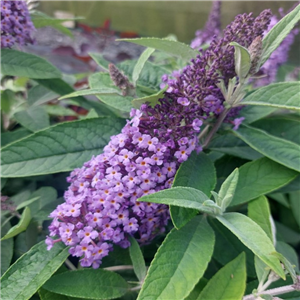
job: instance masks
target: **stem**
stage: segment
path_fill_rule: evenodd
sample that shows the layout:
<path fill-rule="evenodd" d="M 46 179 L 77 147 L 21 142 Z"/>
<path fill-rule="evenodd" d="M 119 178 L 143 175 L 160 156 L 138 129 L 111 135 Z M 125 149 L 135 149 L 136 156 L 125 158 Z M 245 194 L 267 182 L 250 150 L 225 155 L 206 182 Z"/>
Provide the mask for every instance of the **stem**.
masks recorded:
<path fill-rule="evenodd" d="M 225 108 L 221 114 L 220 115 L 217 121 L 214 125 L 210 132 L 208 134 L 202 146 L 203 149 L 208 145 L 214 135 L 222 124 L 228 113 L 230 109 L 231 108 Z"/>
<path fill-rule="evenodd" d="M 287 285 L 289 286 L 278 287 L 280 288 L 275 288 L 268 290 L 265 291 L 260 293 L 260 294 L 265 295 L 269 295 L 274 296 L 284 294 L 295 291 L 296 290 L 294 286 L 292 285 Z M 255 300 L 257 297 L 253 295 L 247 295 L 243 297 L 243 300 Z"/>
<path fill-rule="evenodd" d="M 207 132 L 210 126 L 211 125 L 206 125 L 206 127 L 202 130 L 198 136 L 199 141 Z"/>
<path fill-rule="evenodd" d="M 65 264 L 72 270 L 77 270 L 77 269 L 69 259 L 66 259 Z"/>
<path fill-rule="evenodd" d="M 141 289 L 141 285 L 139 285 L 139 286 L 131 288 L 130 287 L 130 291 L 134 291 L 139 290 Z"/>
<path fill-rule="evenodd" d="M 128 270 L 132 270 L 133 268 L 133 266 L 131 265 L 122 265 L 118 266 L 115 266 L 104 268 L 106 270 L 113 271 Z"/>

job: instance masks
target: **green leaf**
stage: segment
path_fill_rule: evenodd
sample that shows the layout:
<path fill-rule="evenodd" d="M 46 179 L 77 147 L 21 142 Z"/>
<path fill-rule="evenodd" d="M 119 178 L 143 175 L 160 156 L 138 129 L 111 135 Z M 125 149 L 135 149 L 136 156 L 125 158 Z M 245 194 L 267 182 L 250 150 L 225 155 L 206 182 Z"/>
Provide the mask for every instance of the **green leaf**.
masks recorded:
<path fill-rule="evenodd" d="M 299 4 L 296 8 L 279 21 L 267 34 L 264 38 L 262 42 L 263 42 L 263 52 L 262 57 L 260 62 L 262 66 L 270 56 L 274 50 L 278 47 L 283 40 L 289 33 L 293 28 L 296 23 L 300 20 L 300 6 Z"/>
<path fill-rule="evenodd" d="M 265 282 L 270 272 L 270 268 L 259 258 L 256 255 L 254 258 L 255 268 L 257 276 L 259 282 Z"/>
<path fill-rule="evenodd" d="M 147 272 L 144 258 L 139 245 L 135 239 L 131 236 L 129 238 L 131 245 L 129 248 L 129 252 L 130 256 L 134 269 L 134 271 L 136 275 L 140 282 L 143 282 Z"/>
<path fill-rule="evenodd" d="M 276 251 L 273 244 L 261 227 L 249 218 L 246 216 L 239 213 L 234 212 L 232 213 L 227 213 L 222 216 L 217 216 L 218 220 L 238 237 L 242 243 L 243 243 L 256 255 L 265 263 L 277 274 L 282 278 L 285 279 L 285 275 L 279 261 L 272 253 L 275 253 Z"/>
<path fill-rule="evenodd" d="M 14 245 L 14 240 L 12 239 L 9 239 L 1 241 L 1 276 L 3 275 L 5 271 L 9 268 L 13 255 Z M 1 237 L 2 237 L 10 230 L 11 226 L 10 224 L 5 217 L 2 216 L 1 219 Z"/>
<path fill-rule="evenodd" d="M 7 132 L 1 133 L 1 146 L 3 147 L 6 145 L 32 134 L 32 132 L 24 128 L 19 128 L 15 130 Z"/>
<path fill-rule="evenodd" d="M 57 78 L 61 77 L 61 72 L 54 66 L 44 59 L 38 56 L 24 52 L 19 51 L 10 49 L 1 49 L 1 71 L 3 75 L 20 76 L 31 78 L 43 79 L 52 78 Z"/>
<path fill-rule="evenodd" d="M 235 52 L 234 51 L 235 67 L 235 71 L 238 77 L 241 78 L 246 78 L 248 74 L 251 67 L 251 59 L 249 51 L 247 49 L 235 42 L 232 42 L 228 45 L 234 46 Z"/>
<path fill-rule="evenodd" d="M 280 115 L 282 116 L 268 118 L 261 120 L 257 121 L 252 125 L 255 127 L 263 130 L 267 132 L 272 135 L 288 140 L 297 144 L 300 144 L 300 138 L 299 131 L 300 121 L 299 116 L 297 120 L 291 119 L 289 119 L 288 116 L 284 116 Z"/>
<path fill-rule="evenodd" d="M 213 299 L 224 300 L 234 300 L 241 299 L 244 293 L 246 286 L 246 281 L 247 277 L 245 259 L 245 255 L 246 254 L 242 253 L 232 261 L 219 270 L 210 280 L 204 288 L 199 296 L 196 300 L 209 300 Z"/>
<path fill-rule="evenodd" d="M 300 191 L 297 191 L 289 193 L 289 200 L 292 212 L 299 227 L 300 229 Z"/>
<path fill-rule="evenodd" d="M 49 16 L 41 12 L 37 11 L 36 11 L 30 14 L 30 16 L 35 28 L 39 28 L 48 26 L 52 27 L 61 32 L 71 37 L 73 37 L 73 35 L 71 31 L 63 25 L 61 23 L 65 22 L 66 21 L 73 21 L 77 19 L 81 19 L 80 17 L 78 18 L 68 18 L 60 19 L 52 18 Z"/>
<path fill-rule="evenodd" d="M 70 297 L 63 295 L 53 293 L 42 288 L 40 288 L 38 292 L 39 296 L 41 300 L 78 300 L 81 298 L 76 298 Z"/>
<path fill-rule="evenodd" d="M 269 238 L 274 244 L 274 240 L 272 231 L 271 222 L 270 220 L 271 216 L 269 204 L 267 198 L 264 196 L 260 196 L 259 198 L 255 199 L 248 203 L 248 217 L 252 219 L 255 222 L 265 231 Z"/>
<path fill-rule="evenodd" d="M 276 250 L 283 255 L 296 267 L 296 271 L 299 271 L 299 268 L 298 255 L 293 247 L 286 243 L 281 241 L 277 241 L 276 244 Z"/>
<path fill-rule="evenodd" d="M 202 277 L 198 283 L 196 285 L 192 291 L 189 295 L 189 296 L 184 299 L 185 300 L 195 300 L 200 293 L 203 289 L 207 283 L 209 281 L 203 277 Z"/>
<path fill-rule="evenodd" d="M 44 108 L 45 107 L 36 106 L 32 106 L 25 110 L 20 111 L 14 114 L 14 117 L 18 123 L 19 123 L 24 127 L 29 130 L 33 132 L 38 131 L 45 128 L 50 126 L 50 124 L 49 117 Z"/>
<path fill-rule="evenodd" d="M 32 193 L 31 198 L 39 197 L 38 201 L 32 202 L 34 203 L 28 204 L 30 209 L 34 220 L 44 220 L 49 219 L 48 216 L 55 208 L 57 205 L 57 190 L 52 187 L 50 187 L 44 186 Z M 52 209 L 51 206 L 52 202 L 53 204 Z M 50 210 L 49 208 L 50 205 Z"/>
<path fill-rule="evenodd" d="M 135 66 L 132 74 L 132 78 L 134 86 L 135 86 L 137 81 L 144 66 L 146 62 L 154 51 L 156 50 L 152 48 L 148 48 L 144 50 L 144 51 L 140 56 Z"/>
<path fill-rule="evenodd" d="M 69 255 L 68 248 L 64 248 L 59 242 L 55 244 L 51 251 L 47 251 L 45 241 L 42 241 L 34 246 L 14 263 L 1 278 L 1 292 L 2 300 L 26 300 L 30 298 L 51 276 L 61 265 Z"/>
<path fill-rule="evenodd" d="M 244 142 L 240 139 L 235 136 L 231 133 L 226 133 L 226 134 L 215 137 L 209 145 L 209 149 L 215 151 L 238 157 L 249 160 L 254 160 L 259 158 L 263 156 L 258 152 L 254 150 L 250 147 Z"/>
<path fill-rule="evenodd" d="M 24 201 L 25 202 L 20 203 L 16 208 L 16 210 L 19 210 L 38 200 L 39 199 L 40 199 L 39 195 L 38 197 L 34 197 Z"/>
<path fill-rule="evenodd" d="M 294 283 L 296 283 L 298 282 L 296 273 L 294 269 L 294 267 L 286 257 L 280 253 L 276 252 L 272 254 L 279 259 L 283 264 L 286 270 L 290 275 L 292 278 Z"/>
<path fill-rule="evenodd" d="M 240 113 L 239 112 L 239 117 L 244 117 L 245 119 L 243 122 L 243 124 L 248 124 L 252 123 L 269 115 L 278 109 L 274 107 L 258 106 L 244 106 Z"/>
<path fill-rule="evenodd" d="M 2 148 L 2 177 L 20 177 L 46 174 L 69 171 L 81 166 L 85 162 L 91 159 L 92 155 L 99 155 L 102 151 L 103 147 L 107 145 L 111 135 L 119 133 L 124 124 L 123 119 L 111 118 L 94 118 L 71 122 L 62 123 L 38 132 L 14 143 L 12 143 Z"/>
<path fill-rule="evenodd" d="M 209 223 L 214 231 L 216 236 L 216 241 L 214 250 L 213 257 L 216 261 L 222 265 L 225 265 L 238 256 L 241 252 L 245 252 L 246 256 L 246 260 L 247 274 L 250 277 L 255 278 L 256 274 L 254 264 L 254 255 L 252 251 L 248 248 L 228 229 L 215 219 L 209 218 Z M 226 249 L 226 251 L 223 250 Z"/>
<path fill-rule="evenodd" d="M 243 166 L 239 168 L 239 180 L 236 189 L 235 194 L 232 201 L 231 206 L 243 203 L 256 198 L 262 195 L 273 191 L 285 185 L 291 181 L 297 176 L 297 172 L 296 172 L 281 165 L 264 157 L 255 161 L 244 164 Z"/>
<path fill-rule="evenodd" d="M 100 94 L 102 95 L 97 95 L 97 98 L 107 105 L 113 107 L 111 108 L 117 109 L 124 112 L 130 112 L 132 107 L 132 103 L 133 97 L 127 96 L 115 95 L 117 94 L 111 95 L 106 95 Z"/>
<path fill-rule="evenodd" d="M 214 232 L 208 224 L 204 217 L 197 216 L 179 230 L 174 229 L 170 232 L 157 252 L 154 259 L 151 264 L 143 286 L 137 300 L 153 300 L 151 299 L 162 300 L 169 299 L 176 300 L 184 299 L 193 289 L 196 284 L 203 275 L 212 255 L 214 244 Z"/>
<path fill-rule="evenodd" d="M 276 228 L 276 232 L 277 240 L 282 241 L 283 241 L 294 246 L 298 245 L 300 242 L 300 235 L 299 231 L 296 231 L 287 226 L 286 226 L 281 223 L 275 221 Z"/>
<path fill-rule="evenodd" d="M 29 105 L 38 105 L 43 104 L 58 97 L 58 94 L 53 92 L 43 86 L 38 84 L 30 89 L 29 88 L 27 100 Z"/>
<path fill-rule="evenodd" d="M 189 187 L 197 189 L 201 191 L 207 195 L 207 200 L 210 195 L 210 193 L 214 188 L 216 184 L 216 172 L 213 164 L 209 157 L 204 153 L 202 152 L 197 155 L 196 152 L 193 152 L 187 161 L 181 164 L 175 176 L 172 187 Z M 198 211 L 194 209 L 187 208 L 175 206 L 170 206 L 170 212 L 172 220 L 174 225 L 177 229 L 183 226 L 196 215 Z"/>
<path fill-rule="evenodd" d="M 239 175 L 239 171 L 237 167 L 225 180 L 221 186 L 217 199 L 220 201 L 216 201 L 218 205 L 222 208 L 223 212 L 229 206 L 232 200 L 235 193 L 236 188 L 238 181 Z"/>
<path fill-rule="evenodd" d="M 140 109 L 141 105 L 145 103 L 146 103 L 153 107 L 157 104 L 159 99 L 163 98 L 164 94 L 166 90 L 166 88 L 162 90 L 161 90 L 158 92 L 149 96 L 147 96 L 140 98 L 136 98 L 132 100 L 132 104 L 134 108 Z"/>
<path fill-rule="evenodd" d="M 120 41 L 124 41 L 133 43 L 147 47 L 150 47 L 173 55 L 183 59 L 189 61 L 193 58 L 195 58 L 198 54 L 199 56 L 199 51 L 193 49 L 189 46 L 187 45 L 173 40 L 156 38 L 140 38 L 136 39 L 123 39 Z"/>
<path fill-rule="evenodd" d="M 175 187 L 173 188 L 164 190 L 148 195 L 141 197 L 138 201 L 158 203 L 163 204 L 180 206 L 181 207 L 193 208 L 195 209 L 202 210 L 204 202 L 209 199 L 204 193 L 196 189 L 187 187 Z"/>
<path fill-rule="evenodd" d="M 112 299 L 120 297 L 126 293 L 128 289 L 128 284 L 121 276 L 116 273 L 101 269 L 80 269 L 82 270 L 70 271 L 55 275 L 43 285 L 43 289 L 45 289 L 55 293 L 73 297 L 88 299 Z"/>
<path fill-rule="evenodd" d="M 31 213 L 29 207 L 26 207 L 23 212 L 21 217 L 18 223 L 9 230 L 4 237 L 1 238 L 1 241 L 4 240 L 11 238 L 26 230 L 31 220 Z"/>
<path fill-rule="evenodd" d="M 76 97 L 81 96 L 91 95 L 104 94 L 117 94 L 121 95 L 117 89 L 109 88 L 91 88 L 93 89 L 80 90 L 71 93 L 61 97 L 57 100 L 61 100 L 63 99 Z"/>
<path fill-rule="evenodd" d="M 250 93 L 250 95 L 245 97 L 243 101 L 238 104 L 240 105 L 250 105 L 265 106 L 285 109 L 294 110 L 300 110 L 300 105 L 299 101 L 300 95 L 300 82 L 282 82 L 280 83 L 274 83 L 267 86 L 262 87 Z"/>
<path fill-rule="evenodd" d="M 98 53 L 88 53 L 99 66 L 107 72 L 109 71 L 109 62 L 105 59 L 104 59 L 102 54 Z"/>
<path fill-rule="evenodd" d="M 242 126 L 238 130 L 233 133 L 240 138 L 254 149 L 269 158 L 287 167 L 300 172 L 300 155 L 299 157 L 300 150 L 300 146 L 292 142 L 270 135 L 264 131 L 255 128 Z"/>

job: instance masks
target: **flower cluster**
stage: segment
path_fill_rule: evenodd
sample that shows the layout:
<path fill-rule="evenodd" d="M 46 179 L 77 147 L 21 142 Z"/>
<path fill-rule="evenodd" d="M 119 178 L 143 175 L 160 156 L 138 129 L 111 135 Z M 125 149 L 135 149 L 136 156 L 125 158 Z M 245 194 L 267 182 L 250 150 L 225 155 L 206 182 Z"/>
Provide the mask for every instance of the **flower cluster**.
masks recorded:
<path fill-rule="evenodd" d="M 46 240 L 49 250 L 55 242 L 61 241 L 70 247 L 70 254 L 80 257 L 81 266 L 99 267 L 103 258 L 112 250 L 114 244 L 125 248 L 129 246 L 128 236 L 133 235 L 140 244 L 150 242 L 158 233 L 163 232 L 169 217 L 167 206 L 151 203 L 138 202 L 138 198 L 171 187 L 174 176 L 180 164 L 187 160 L 193 150 L 201 151 L 197 137 L 201 126 L 206 119 L 215 117 L 222 113 L 224 98 L 216 83 L 222 79 L 226 83 L 236 75 L 234 69 L 234 49 L 228 43 L 235 41 L 247 48 L 256 37 L 261 35 L 268 25 L 270 17 L 270 11 L 264 11 L 256 20 L 250 15 L 241 15 L 225 30 L 223 39 L 214 39 L 209 48 L 195 59 L 179 73 L 173 74 L 176 79 L 168 80 L 169 89 L 154 107 L 144 103 L 139 110 L 132 109 L 131 114 L 132 119 L 128 121 L 121 133 L 111 138 L 103 153 L 86 162 L 82 168 L 74 170 L 68 179 L 70 187 L 65 193 L 66 202 L 60 205 L 49 215 L 54 219 L 49 227 L 51 236 L 58 236 L 55 241 L 49 236 Z M 243 119 L 237 119 L 234 125 L 238 126 Z"/>
<path fill-rule="evenodd" d="M 29 12 L 25 1 L 1 1 L 1 48 L 10 48 L 16 43 L 22 45 L 29 43 L 33 43 L 31 36 L 31 32 L 35 30 L 34 26 L 30 18 Z"/>
<path fill-rule="evenodd" d="M 164 205 L 140 202 L 136 199 L 148 194 L 171 187 L 174 175 L 180 163 L 186 160 L 191 153 L 196 147 L 196 133 L 200 131 L 201 121 L 193 120 L 190 124 L 182 125 L 178 122 L 168 129 L 162 127 L 147 129 L 147 123 L 152 118 L 146 118 L 141 111 L 133 109 L 131 113 L 132 118 L 118 135 L 112 137 L 108 145 L 104 148 L 104 152 L 85 163 L 81 169 L 75 169 L 68 179 L 71 184 L 65 195 L 66 202 L 58 206 L 50 215 L 53 219 L 49 228 L 51 236 L 59 236 L 55 241 L 49 236 L 46 240 L 49 250 L 55 242 L 61 241 L 71 247 L 69 251 L 74 256 L 82 257 L 80 261 L 82 266 L 91 266 L 98 268 L 102 260 L 113 248 L 113 243 L 125 248 L 129 246 L 128 236 L 133 234 L 141 245 L 152 240 L 158 233 L 163 232 L 169 218 L 168 207 Z M 161 125 L 165 123 L 160 120 Z M 184 106 L 180 105 L 183 111 Z"/>

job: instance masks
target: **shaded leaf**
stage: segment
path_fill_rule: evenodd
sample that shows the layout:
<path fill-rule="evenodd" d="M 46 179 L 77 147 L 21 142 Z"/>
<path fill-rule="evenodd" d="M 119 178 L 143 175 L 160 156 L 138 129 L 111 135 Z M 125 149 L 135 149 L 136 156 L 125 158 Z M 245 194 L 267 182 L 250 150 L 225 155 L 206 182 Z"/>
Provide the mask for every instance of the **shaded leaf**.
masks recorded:
<path fill-rule="evenodd" d="M 235 42 L 231 42 L 230 45 L 233 46 L 234 46 L 235 52 L 234 51 L 235 67 L 235 71 L 238 77 L 241 78 L 245 78 L 248 74 L 251 67 L 251 60 L 249 51 L 247 49 Z"/>
<path fill-rule="evenodd" d="M 1 241 L 1 276 L 3 275 L 5 271 L 9 268 L 13 255 L 14 240 L 12 239 L 9 239 Z M 2 216 L 1 221 L 1 237 L 5 236 L 6 233 L 10 230 L 11 226 L 9 222 L 7 222 L 7 219 Z M 4 224 L 5 222 L 5 226 Z"/>
<path fill-rule="evenodd" d="M 197 189 L 201 191 L 209 197 L 211 192 L 214 188 L 216 184 L 216 172 L 213 164 L 209 157 L 204 153 L 202 152 L 197 155 L 194 151 L 190 156 L 188 160 L 181 164 L 175 176 L 172 187 L 191 187 Z M 183 226 L 196 215 L 198 211 L 194 209 L 187 208 L 175 206 L 170 206 L 170 212 L 173 223 L 176 228 L 179 228 Z"/>
<path fill-rule="evenodd" d="M 247 277 L 245 259 L 245 255 L 246 254 L 242 253 L 232 261 L 219 270 L 210 280 L 204 288 L 199 296 L 196 300 L 209 300 L 213 299 L 224 300 L 234 300 L 241 299 L 244 293 L 246 286 L 246 281 Z"/>
<path fill-rule="evenodd" d="M 68 296 L 73 297 L 88 299 L 110 299 L 117 298 L 123 295 L 127 292 L 128 288 L 128 284 L 121 276 L 116 273 L 101 269 L 82 269 L 74 271 L 70 271 L 59 274 L 52 277 L 43 285 L 43 289 L 49 290 L 51 292 Z"/>

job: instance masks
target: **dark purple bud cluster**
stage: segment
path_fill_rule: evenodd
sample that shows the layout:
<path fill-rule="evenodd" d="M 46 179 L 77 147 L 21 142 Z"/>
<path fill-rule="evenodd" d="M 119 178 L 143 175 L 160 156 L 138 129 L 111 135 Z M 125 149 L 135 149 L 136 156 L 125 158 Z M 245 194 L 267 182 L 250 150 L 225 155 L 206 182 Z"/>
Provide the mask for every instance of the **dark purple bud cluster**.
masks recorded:
<path fill-rule="evenodd" d="M 226 27 L 223 33 L 223 38 L 214 37 L 209 47 L 206 51 L 200 50 L 200 54 L 196 59 L 192 59 L 190 65 L 186 66 L 176 80 L 171 80 L 167 81 L 168 87 L 167 93 L 174 99 L 186 99 L 185 103 L 189 103 L 186 109 L 190 108 L 193 112 L 193 116 L 202 120 L 218 116 L 224 109 L 223 105 L 225 100 L 223 95 L 217 84 L 222 80 L 224 81 L 226 88 L 230 79 L 236 76 L 234 60 L 234 47 L 229 45 L 232 42 L 236 42 L 245 47 L 248 48 L 255 38 L 262 36 L 265 30 L 267 29 L 270 22 L 271 14 L 270 10 L 264 10 L 257 18 L 253 18 L 251 14 L 246 14 L 238 15 L 232 23 Z M 229 117 L 235 116 L 240 109 L 231 109 Z"/>
<path fill-rule="evenodd" d="M 25 1 L 1 1 L 1 48 L 11 48 L 14 44 L 18 44 L 23 45 L 29 43 L 33 43 L 33 39 L 31 38 L 31 34 L 35 29 L 30 17 L 28 9 Z"/>
<path fill-rule="evenodd" d="M 173 178 L 180 163 L 186 160 L 196 147 L 197 142 L 196 133 L 200 131 L 201 121 L 185 119 L 190 123 L 182 124 L 185 118 L 178 119 L 177 111 L 168 123 L 164 121 L 162 112 L 157 116 L 145 116 L 141 111 L 132 109 L 131 119 L 118 135 L 112 136 L 103 153 L 86 162 L 82 168 L 74 170 L 68 179 L 71 185 L 64 195 L 66 202 L 58 206 L 50 215 L 53 220 L 49 228 L 51 236 L 57 236 L 57 240 L 47 237 L 46 242 L 50 250 L 55 242 L 61 241 L 71 247 L 69 251 L 74 256 L 82 257 L 80 261 L 82 266 L 98 268 L 102 260 L 113 248 L 113 244 L 126 248 L 130 246 L 128 236 L 134 236 L 140 244 L 148 243 L 158 234 L 164 231 L 169 218 L 168 207 L 164 205 L 140 202 L 136 199 L 148 194 L 171 187 Z M 148 124 L 153 124 L 156 117 L 156 127 L 149 127 Z M 184 115 L 184 106 L 179 105 Z"/>

